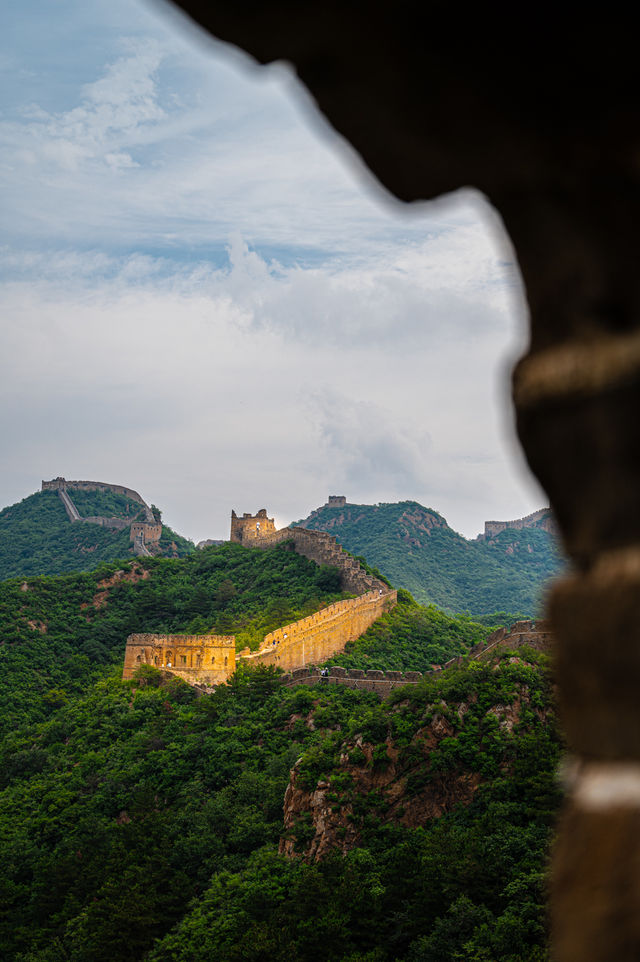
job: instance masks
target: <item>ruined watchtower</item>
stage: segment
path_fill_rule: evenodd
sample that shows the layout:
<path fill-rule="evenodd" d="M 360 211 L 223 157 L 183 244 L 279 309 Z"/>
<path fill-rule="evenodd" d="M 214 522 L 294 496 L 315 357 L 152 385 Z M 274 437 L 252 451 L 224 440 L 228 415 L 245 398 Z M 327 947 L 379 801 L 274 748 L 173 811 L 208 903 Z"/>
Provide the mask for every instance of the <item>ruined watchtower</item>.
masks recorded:
<path fill-rule="evenodd" d="M 274 520 L 273 518 L 268 518 L 266 509 L 260 509 L 255 516 L 245 512 L 240 519 L 232 510 L 231 521 L 230 541 L 245 544 L 258 541 L 267 535 L 272 534 L 276 531 Z"/>

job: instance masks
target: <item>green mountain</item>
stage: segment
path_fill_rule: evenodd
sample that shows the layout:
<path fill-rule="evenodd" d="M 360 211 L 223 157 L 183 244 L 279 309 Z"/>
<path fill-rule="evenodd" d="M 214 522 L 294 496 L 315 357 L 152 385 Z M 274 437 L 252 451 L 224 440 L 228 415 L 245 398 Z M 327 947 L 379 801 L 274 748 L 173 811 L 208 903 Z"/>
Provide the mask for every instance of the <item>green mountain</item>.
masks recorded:
<path fill-rule="evenodd" d="M 125 496 L 109 491 L 72 491 L 73 501 L 81 518 L 96 516 L 115 517 L 127 525 L 119 529 L 86 522 L 71 522 L 57 491 L 44 490 L 31 495 L 19 502 L 0 511 L 0 580 L 17 576 L 29 577 L 42 574 L 60 574 L 66 572 L 91 570 L 101 562 L 130 557 L 132 553 L 129 529 L 130 522 L 145 520 L 141 504 Z M 157 551 L 162 556 L 182 556 L 194 550 L 193 544 L 164 525 Z"/>
<path fill-rule="evenodd" d="M 545 657 L 523 649 L 443 671 L 381 703 L 373 693 L 334 686 L 283 688 L 274 669 L 243 670 L 208 696 L 146 665 L 133 683 L 119 680 L 126 637 L 130 631 L 266 630 L 334 599 L 325 571 L 283 546 L 259 552 L 228 543 L 174 560 L 145 557 L 86 573 L 12 580 L 0 584 L 0 956 L 8 962 L 206 962 L 214 958 L 223 962 L 388 962 L 463 958 L 539 962 L 546 960 L 544 897 L 547 846 L 559 798 L 555 772 L 560 748 Z M 482 640 L 488 629 L 419 605 L 401 590 L 398 605 L 339 657 L 352 666 L 426 669 Z M 309 856 L 322 831 L 323 857 Z"/>
<path fill-rule="evenodd" d="M 476 540 L 468 540 L 451 529 L 440 514 L 413 501 L 396 503 L 367 505 L 346 504 L 324 505 L 296 524 L 334 534 L 342 546 L 356 556 L 363 555 L 393 583 L 409 590 L 420 603 L 436 605 L 450 612 L 471 612 L 475 618 L 498 612 L 510 616 L 521 615 L 533 617 L 539 612 L 545 584 L 564 567 L 555 539 L 546 529 L 550 518 L 541 513 L 534 526 L 520 529 L 509 527 Z"/>
<path fill-rule="evenodd" d="M 61 576 L 12 579 L 0 583 L 0 730 L 44 718 L 50 706 L 86 690 L 86 686 L 116 664 L 121 672 L 126 638 L 132 632 L 236 634 L 237 648 L 253 647 L 265 634 L 282 625 L 300 619 L 342 597 L 338 577 L 328 577 L 328 571 L 283 546 L 258 552 L 230 542 L 218 548 L 207 548 L 176 560 L 142 557 L 126 562 L 104 563 L 92 571 Z"/>

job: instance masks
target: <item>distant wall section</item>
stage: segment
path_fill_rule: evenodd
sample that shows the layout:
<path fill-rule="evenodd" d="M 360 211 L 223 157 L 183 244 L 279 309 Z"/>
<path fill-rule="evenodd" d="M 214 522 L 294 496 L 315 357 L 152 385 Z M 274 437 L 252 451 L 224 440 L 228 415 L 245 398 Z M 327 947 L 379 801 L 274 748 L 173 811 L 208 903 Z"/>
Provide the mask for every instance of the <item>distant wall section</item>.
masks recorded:
<path fill-rule="evenodd" d="M 152 510 L 137 492 L 125 486 L 95 481 L 68 481 L 63 477 L 58 477 L 49 481 L 42 480 L 42 491 L 57 491 L 70 521 L 74 523 L 80 522 L 99 525 L 108 528 L 123 530 L 130 526 L 130 540 L 133 544 L 133 553 L 137 555 L 151 555 L 150 547 L 157 550 L 162 534 L 162 524 L 157 521 Z M 144 507 L 145 521 L 131 523 L 126 519 L 114 517 L 95 516 L 81 517 L 75 506 L 69 493 L 74 490 L 91 491 L 107 491 L 125 496 Z"/>
<path fill-rule="evenodd" d="M 558 533 L 556 523 L 549 508 L 543 508 L 523 518 L 510 521 L 485 521 L 484 540 L 489 539 L 508 529 L 522 530 L 528 528 L 535 528 L 543 530 L 557 537 Z"/>
<path fill-rule="evenodd" d="M 390 591 L 386 583 L 365 572 L 358 561 L 345 551 L 338 543 L 336 537 L 325 532 L 297 527 L 290 527 L 266 533 L 251 539 L 250 547 L 266 549 L 287 541 L 292 542 L 295 551 L 318 564 L 336 567 L 340 572 L 343 590 L 356 594 L 362 594 L 372 590 L 380 590 L 384 594 Z M 232 534 L 234 520 L 232 513 Z"/>
<path fill-rule="evenodd" d="M 122 495 L 140 504 L 145 509 L 146 522 L 155 523 L 155 518 L 150 508 L 138 492 L 125 486 L 97 481 L 87 481 L 67 480 L 63 477 L 58 477 L 49 481 L 41 480 L 41 490 L 67 491 L 72 490 L 94 491 L 98 490 L 107 491 Z"/>

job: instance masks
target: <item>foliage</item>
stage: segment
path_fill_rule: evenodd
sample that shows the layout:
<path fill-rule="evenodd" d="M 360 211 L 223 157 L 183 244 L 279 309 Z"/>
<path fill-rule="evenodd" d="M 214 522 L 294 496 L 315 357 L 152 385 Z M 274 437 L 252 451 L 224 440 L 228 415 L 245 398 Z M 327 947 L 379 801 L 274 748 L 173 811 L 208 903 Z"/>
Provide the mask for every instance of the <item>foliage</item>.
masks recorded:
<path fill-rule="evenodd" d="M 553 715 L 552 688 L 544 656 L 522 649 L 450 668 L 379 703 L 374 694 L 336 686 L 284 688 L 275 668 L 239 669 L 227 685 L 204 697 L 170 674 L 142 665 L 132 682 L 119 681 L 125 640 L 131 631 L 236 633 L 240 645 L 337 599 L 335 572 L 315 565 L 283 545 L 262 552 L 227 543 L 174 560 L 150 558 L 100 565 L 95 571 L 56 577 L 17 578 L 0 584 L 0 890 L 0 956 L 8 962 L 209 962 L 401 962 L 472 960 L 476 962 L 542 962 L 547 959 L 544 907 L 546 851 L 558 802 L 555 772 L 560 746 Z M 351 666 L 426 670 L 484 639 L 489 628 L 416 603 L 407 591 L 398 591 L 399 604 L 334 661 Z M 358 846 L 315 864 L 278 855 L 284 792 L 294 763 L 300 786 L 314 792 L 320 778 L 328 783 L 333 807 L 349 812 Z M 472 801 L 419 824 L 405 824 L 380 791 L 359 794 L 352 769 L 369 765 L 376 778 L 394 764 L 407 801 L 462 777 L 479 783 Z M 316 829 L 304 815 L 293 831 L 301 852 Z M 447 722 L 449 734 L 427 744 L 425 733 L 434 720 Z M 516 723 L 505 725 L 505 712 L 518 706 Z"/>
<path fill-rule="evenodd" d="M 112 962 L 209 962 L 267 962 L 381 962 L 470 959 L 506 962 L 545 960 L 544 891 L 545 851 L 558 799 L 553 772 L 560 745 L 551 719 L 550 686 L 543 660 L 532 654 L 514 659 L 508 652 L 497 663 L 447 671 L 383 705 L 371 694 L 334 686 L 311 689 L 282 689 L 273 670 L 246 671 L 210 696 L 196 697 L 192 689 L 151 669 L 129 684 L 111 674 L 54 711 L 47 720 L 9 733 L 0 746 L 0 855 L 4 867 L 0 903 L 0 954 L 10 962 Z M 389 738 L 405 753 L 406 772 L 420 767 L 409 750 L 432 715 L 436 703 L 456 724 L 453 738 L 433 755 L 425 767 L 484 774 L 474 801 L 413 829 L 392 819 L 377 799 L 352 799 L 361 838 L 357 849 L 313 865 L 276 854 L 282 827 L 282 800 L 292 764 L 303 753 L 297 768 L 313 781 L 320 770 L 341 800 L 353 792 L 353 781 L 342 773 L 340 754 L 360 734 L 381 752 Z M 525 697 L 529 706 L 512 732 L 495 725 L 491 710 Z"/>
<path fill-rule="evenodd" d="M 76 489 L 68 491 L 72 501 L 81 517 L 99 516 L 124 518 L 131 521 L 138 520 L 144 520 L 143 508 L 140 503 L 122 494 L 109 490 L 100 489 L 91 491 Z"/>
<path fill-rule="evenodd" d="M 90 573 L 10 580 L 0 584 L 0 731 L 25 721 L 44 719 L 49 708 L 43 697 L 51 688 L 75 695 L 106 665 L 122 662 L 127 635 L 135 632 L 236 634 L 238 647 L 257 644 L 269 631 L 305 616 L 343 597 L 342 593 L 325 590 L 327 572 L 284 546 L 258 552 L 230 542 L 220 547 L 211 547 L 176 560 L 149 558 L 102 565 Z"/>
<path fill-rule="evenodd" d="M 89 523 L 71 523 L 56 491 L 42 491 L 29 496 L 20 502 L 0 511 L 0 581 L 11 577 L 61 574 L 73 571 L 88 571 L 95 568 L 102 562 L 131 557 L 129 528 L 115 529 Z M 121 495 L 106 491 L 72 491 L 73 501 L 82 517 L 101 515 L 122 517 L 129 521 L 135 520 L 142 508 L 139 504 Z M 193 544 L 167 528 L 163 530 L 160 548 L 163 554 L 182 556 L 195 550 Z"/>
<path fill-rule="evenodd" d="M 438 513 L 410 500 L 398 503 L 367 505 L 347 505 L 338 509 L 323 506 L 298 523 L 308 528 L 327 531 L 336 536 L 345 549 L 357 555 L 364 554 L 370 563 L 375 565 L 395 584 L 410 590 L 420 603 L 436 605 L 450 612 L 472 612 L 474 617 L 501 610 L 505 612 L 523 612 L 530 618 L 539 612 L 545 587 L 563 565 L 558 549 L 551 535 L 541 529 L 505 530 L 489 541 L 479 540 L 469 541 L 451 529 Z"/>

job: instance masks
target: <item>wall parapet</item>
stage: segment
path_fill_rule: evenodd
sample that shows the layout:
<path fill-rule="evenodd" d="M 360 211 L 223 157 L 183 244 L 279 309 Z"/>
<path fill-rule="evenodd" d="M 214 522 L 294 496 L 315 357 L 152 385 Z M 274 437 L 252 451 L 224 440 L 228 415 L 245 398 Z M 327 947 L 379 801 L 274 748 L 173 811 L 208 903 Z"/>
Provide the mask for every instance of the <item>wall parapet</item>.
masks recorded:
<path fill-rule="evenodd" d="M 371 590 L 380 590 L 384 593 L 388 593 L 390 589 L 386 583 L 366 573 L 358 561 L 341 547 L 336 537 L 325 532 L 295 526 L 281 529 L 267 534 L 251 541 L 250 547 L 266 549 L 288 541 L 292 541 L 295 551 L 318 564 L 323 564 L 338 568 L 340 572 L 343 589 L 359 595 Z"/>
<path fill-rule="evenodd" d="M 122 495 L 140 504 L 144 509 L 147 522 L 154 523 L 155 518 L 151 509 L 138 492 L 123 485 L 95 481 L 77 480 L 68 480 L 63 477 L 58 477 L 49 481 L 41 480 L 41 490 L 67 491 L 72 490 L 93 491 L 100 490 Z"/>
<path fill-rule="evenodd" d="M 239 658 L 249 665 L 265 664 L 278 666 L 288 670 L 302 667 L 310 662 L 321 662 L 343 650 L 348 641 L 357 639 L 383 614 L 396 604 L 397 594 L 395 590 L 384 593 L 380 591 L 370 591 L 356 598 L 342 600 L 296 622 L 282 627 L 266 635 L 256 652 L 245 649 L 239 653 Z"/>
<path fill-rule="evenodd" d="M 479 536 L 482 540 L 488 540 L 509 529 L 520 530 L 531 528 L 537 528 L 545 531 L 556 537 L 559 535 L 556 522 L 549 508 L 542 508 L 522 518 L 509 521 L 485 521 L 485 527 L 484 534 Z"/>
<path fill-rule="evenodd" d="M 326 685 L 339 685 L 356 690 L 371 691 L 381 698 L 385 698 L 394 690 L 401 687 L 418 684 L 424 677 L 421 672 L 411 671 L 407 672 L 374 670 L 348 669 L 337 666 L 333 666 L 328 669 L 328 674 L 322 675 L 322 669 L 312 666 L 291 671 L 282 676 L 281 682 L 284 687 L 295 687 L 301 685 L 311 686 L 319 684 Z"/>

